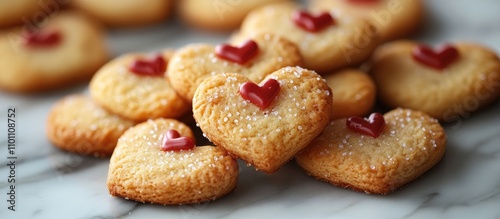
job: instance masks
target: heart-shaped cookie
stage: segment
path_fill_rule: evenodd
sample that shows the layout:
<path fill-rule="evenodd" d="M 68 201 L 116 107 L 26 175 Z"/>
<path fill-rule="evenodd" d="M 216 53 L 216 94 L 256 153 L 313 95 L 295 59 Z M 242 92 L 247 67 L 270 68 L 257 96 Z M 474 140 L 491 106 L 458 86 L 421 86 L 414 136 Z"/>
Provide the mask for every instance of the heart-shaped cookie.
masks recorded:
<path fill-rule="evenodd" d="M 274 100 L 280 89 L 280 85 L 278 81 L 274 79 L 270 79 L 266 81 L 262 84 L 264 85 L 260 86 L 252 82 L 246 82 L 240 86 L 240 93 L 243 98 L 249 101 L 263 110 L 268 107 L 270 103 Z"/>
<path fill-rule="evenodd" d="M 220 148 L 211 146 L 203 146 L 190 149 L 176 150 L 164 149 L 165 137 L 174 130 L 180 136 L 169 136 L 173 137 L 194 139 L 193 133 L 188 126 L 173 119 L 158 119 L 147 121 L 129 129 L 120 138 L 111 158 L 107 181 L 107 186 L 111 195 L 142 202 L 165 204 L 190 204 L 213 200 L 227 194 L 235 188 L 238 175 L 238 163 Z"/>
<path fill-rule="evenodd" d="M 500 60 L 494 52 L 477 44 L 459 42 L 451 44 L 458 52 L 458 56 L 443 69 L 439 69 L 427 66 L 414 58 L 414 52 L 420 44 L 410 41 L 396 41 L 384 45 L 376 50 L 373 56 L 371 73 L 378 89 L 378 94 L 383 103 L 393 108 L 400 107 L 423 111 L 435 118 L 445 121 L 454 121 L 460 117 L 467 118 L 471 113 L 485 106 L 500 96 Z M 454 53 L 452 48 L 451 52 L 442 52 L 447 53 Z"/>
<path fill-rule="evenodd" d="M 256 169 L 270 173 L 274 172 L 319 135 L 328 123 L 332 107 L 332 101 L 331 92 L 323 78 L 314 72 L 298 67 L 286 67 L 271 74 L 262 81 L 260 87 L 275 79 L 279 84 L 279 91 L 274 97 L 270 99 L 270 103 L 265 107 L 244 98 L 240 92 L 241 87 L 250 80 L 241 74 L 231 73 L 216 75 L 206 79 L 198 88 L 193 99 L 193 113 L 195 119 L 207 138 L 211 140 L 214 144 L 223 148 L 231 154 L 244 160 L 249 164 L 254 165 Z"/>
<path fill-rule="evenodd" d="M 260 34 L 267 33 L 278 35 L 287 39 L 297 45 L 303 58 L 303 67 L 323 74 L 346 67 L 359 64 L 368 58 L 379 43 L 379 35 L 377 30 L 371 21 L 363 19 L 354 19 L 350 16 L 345 15 L 339 16 L 335 14 L 331 13 L 327 10 L 314 12 L 307 11 L 301 8 L 298 4 L 292 3 L 286 2 L 272 4 L 257 9 L 253 11 L 246 17 L 241 26 L 239 33 L 232 38 L 231 42 L 236 43 L 240 43 L 247 38 Z"/>
<path fill-rule="evenodd" d="M 283 38 L 269 34 L 263 34 L 258 36 L 253 37 L 251 41 L 247 38 L 244 42 L 232 45 L 221 45 L 217 47 L 209 44 L 194 44 L 188 45 L 178 50 L 173 56 L 168 66 L 167 75 L 173 88 L 187 101 L 191 102 L 195 91 L 199 84 L 206 78 L 213 75 L 223 73 L 239 73 L 244 75 L 254 82 L 259 82 L 269 74 L 283 67 L 301 65 L 301 56 L 295 45 Z M 257 51 L 250 50 L 250 55 L 246 55 L 246 59 L 231 61 L 227 61 L 228 57 L 221 58 L 217 53 L 224 49 L 226 57 L 228 56 L 227 49 L 229 46 L 233 47 L 233 56 L 235 47 L 243 47 L 244 53 L 248 52 L 249 46 Z M 257 48 L 254 48 L 253 43 L 248 42 L 255 42 Z"/>
<path fill-rule="evenodd" d="M 444 130 L 437 120 L 422 112 L 399 108 L 389 112 L 384 115 L 385 126 L 379 136 L 375 138 L 352 130 L 346 126 L 346 118 L 332 121 L 318 138 L 313 141 L 308 148 L 296 156 L 296 161 L 307 173 L 320 180 L 326 181 L 334 185 L 368 193 L 383 194 L 389 193 L 404 185 L 420 176 L 440 161 L 445 152 L 446 144 L 446 136 Z"/>

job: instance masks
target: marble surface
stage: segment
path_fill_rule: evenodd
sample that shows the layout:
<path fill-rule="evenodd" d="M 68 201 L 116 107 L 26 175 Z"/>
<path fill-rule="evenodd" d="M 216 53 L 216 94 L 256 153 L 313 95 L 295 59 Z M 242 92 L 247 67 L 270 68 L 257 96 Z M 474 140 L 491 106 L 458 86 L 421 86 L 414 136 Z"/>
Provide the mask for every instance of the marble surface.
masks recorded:
<path fill-rule="evenodd" d="M 109 161 L 62 152 L 51 145 L 45 136 L 45 119 L 52 104 L 66 94 L 85 91 L 86 84 L 71 89 L 39 95 L 17 95 L 0 93 L 0 140 L 2 147 L 0 155 L 0 218 L 181 218 L 185 219 L 198 218 L 400 218 L 500 218 L 500 115 L 500 101 L 485 109 L 472 114 L 467 113 L 445 125 L 448 138 L 448 148 L 443 160 L 434 168 L 414 182 L 387 196 L 368 195 L 336 187 L 315 180 L 305 174 L 295 164 L 290 163 L 273 175 L 261 173 L 240 163 L 241 173 L 236 191 L 217 201 L 195 205 L 171 206 L 143 204 L 112 197 L 108 194 L 105 183 Z M 414 38 L 431 44 L 453 41 L 470 41 L 482 43 L 500 53 L 500 1 L 494 0 L 471 1 L 467 0 L 427 0 L 426 5 L 428 13 L 422 31 Z M 171 47 L 175 48 L 191 42 L 223 42 L 227 36 L 223 34 L 211 34 L 185 28 L 174 22 L 153 27 L 130 30 L 112 30 L 109 35 L 109 45 L 115 55 L 131 51 L 152 51 L 160 48 Z M 10 107 L 16 109 L 16 212 L 8 210 L 9 174 L 7 142 L 7 112 Z"/>

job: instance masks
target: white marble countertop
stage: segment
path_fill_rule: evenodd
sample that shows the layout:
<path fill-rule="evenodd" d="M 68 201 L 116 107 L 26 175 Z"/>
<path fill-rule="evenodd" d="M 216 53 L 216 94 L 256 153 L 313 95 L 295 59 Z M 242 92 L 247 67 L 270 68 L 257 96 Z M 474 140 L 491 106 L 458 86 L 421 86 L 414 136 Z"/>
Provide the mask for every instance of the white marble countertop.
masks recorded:
<path fill-rule="evenodd" d="M 86 85 L 42 95 L 17 95 L 0 93 L 1 112 L 0 137 L 2 147 L 0 158 L 0 218 L 185 218 L 378 218 L 500 218 L 500 115 L 500 101 L 485 109 L 470 115 L 466 115 L 445 125 L 448 137 L 447 153 L 439 164 L 414 182 L 387 196 L 369 195 L 335 187 L 315 180 L 307 175 L 292 162 L 273 175 L 257 172 L 251 167 L 247 167 L 241 163 L 241 173 L 236 190 L 220 200 L 198 205 L 168 206 L 143 204 L 112 197 L 108 194 L 105 184 L 109 161 L 62 152 L 51 145 L 45 136 L 45 120 L 51 105 L 64 95 L 85 90 Z M 431 44 L 452 41 L 472 41 L 486 45 L 500 53 L 500 0 L 471 1 L 467 0 L 426 0 L 428 14 L 423 29 L 415 38 Z M 175 48 L 191 42 L 224 42 L 227 36 L 223 34 L 210 34 L 188 29 L 177 24 L 170 23 L 143 29 L 110 31 L 109 43 L 114 55 L 132 51 L 149 51 L 169 47 Z M 16 212 L 8 210 L 8 178 L 9 174 L 7 142 L 7 110 L 15 107 L 17 120 L 16 175 Z"/>

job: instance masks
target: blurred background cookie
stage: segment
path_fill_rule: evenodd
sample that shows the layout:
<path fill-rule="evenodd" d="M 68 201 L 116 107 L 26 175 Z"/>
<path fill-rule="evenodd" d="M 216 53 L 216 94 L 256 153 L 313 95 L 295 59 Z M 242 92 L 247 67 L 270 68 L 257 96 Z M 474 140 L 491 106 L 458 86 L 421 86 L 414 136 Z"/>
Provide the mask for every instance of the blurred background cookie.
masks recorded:
<path fill-rule="evenodd" d="M 179 49 L 174 55 L 168 67 L 167 74 L 171 82 L 173 87 L 186 101 L 191 102 L 196 89 L 203 80 L 214 75 L 224 73 L 239 73 L 249 77 L 252 81 L 257 82 L 262 80 L 269 74 L 283 67 L 300 65 L 302 61 L 300 53 L 298 49 L 294 44 L 280 36 L 269 34 L 261 34 L 250 38 L 246 38 L 244 42 L 233 44 L 224 44 L 215 46 L 210 44 L 189 44 Z"/>
<path fill-rule="evenodd" d="M 328 182 L 334 185 L 368 193 L 381 194 L 387 194 L 416 179 L 439 162 L 445 153 L 447 141 L 445 131 L 437 120 L 422 112 L 399 108 L 388 112 L 384 115 L 377 113 L 371 114 L 370 118 L 352 117 L 333 120 L 318 138 L 313 141 L 307 148 L 296 156 L 297 163 L 310 175 L 320 180 Z M 366 130 L 372 132 L 367 135 Z"/>
<path fill-rule="evenodd" d="M 409 36 L 418 30 L 424 17 L 424 6 L 422 0 L 407 0 L 403 1 L 387 0 L 310 0 L 310 6 L 313 11 L 318 11 L 329 10 L 334 14 L 340 16 L 350 16 L 364 18 L 372 21 L 380 32 L 383 41 L 387 41 Z"/>
<path fill-rule="evenodd" d="M 148 0 L 150 1 L 132 0 L 119 1 L 111 0 L 74 0 L 72 6 L 99 20 L 100 21 L 109 26 L 124 27 L 131 27 L 149 25 L 161 22 L 167 19 L 167 18 L 171 13 L 174 1 L 172 0 Z"/>
<path fill-rule="evenodd" d="M 32 92 L 53 90 L 90 79 L 97 69 L 101 67 L 108 59 L 108 53 L 103 32 L 99 24 L 78 13 L 68 11 L 59 13 L 49 19 L 37 28 L 30 30 L 17 27 L 0 33 L 0 66 L 2 66 L 2 74 L 0 74 L 0 89 L 16 92 Z"/>
<path fill-rule="evenodd" d="M 19 24 L 25 23 L 40 22 L 55 9 L 53 4 L 59 4 L 52 0 L 2 0 L 0 3 L 0 28 L 7 27 Z"/>
<path fill-rule="evenodd" d="M 230 30 L 238 28 L 245 17 L 250 11 L 261 6 L 272 3 L 287 0 L 257 0 L 245 1 L 223 0 L 212 1 L 202 0 L 183 0 L 178 2 L 178 10 L 180 15 L 185 22 L 192 26 L 204 29 L 218 31 Z"/>

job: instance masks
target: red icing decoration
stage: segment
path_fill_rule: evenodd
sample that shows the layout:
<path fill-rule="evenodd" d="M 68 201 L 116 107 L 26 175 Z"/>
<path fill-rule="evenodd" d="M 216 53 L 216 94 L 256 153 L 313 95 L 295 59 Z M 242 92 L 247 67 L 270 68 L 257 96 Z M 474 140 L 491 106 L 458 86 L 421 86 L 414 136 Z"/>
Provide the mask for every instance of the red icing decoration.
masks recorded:
<path fill-rule="evenodd" d="M 57 45 L 61 40 L 61 35 L 58 31 L 54 30 L 37 30 L 39 31 L 30 32 L 26 33 L 23 37 L 23 44 L 29 47 L 49 47 Z"/>
<path fill-rule="evenodd" d="M 450 45 L 445 45 L 435 50 L 424 45 L 418 45 L 413 49 L 412 54 L 413 58 L 417 61 L 425 65 L 441 70 L 445 68 L 454 61 L 458 58 L 459 54 L 458 50 L 454 47 Z"/>
<path fill-rule="evenodd" d="M 258 50 L 258 45 L 255 41 L 251 40 L 248 40 L 239 47 L 234 47 L 230 45 L 226 44 L 218 45 L 215 49 L 215 54 L 219 57 L 240 64 L 244 64 L 247 62 L 257 54 Z"/>
<path fill-rule="evenodd" d="M 147 76 L 163 76 L 165 73 L 167 64 L 164 58 L 160 55 L 155 55 L 155 56 L 147 60 L 136 60 L 130 64 L 129 69 L 134 73 L 138 75 Z"/>
<path fill-rule="evenodd" d="M 242 97 L 247 100 L 256 105 L 263 110 L 268 107 L 280 90 L 280 85 L 278 81 L 274 79 L 270 79 L 261 86 L 256 85 L 256 84 L 251 82 L 247 82 L 241 85 L 239 90 Z"/>
<path fill-rule="evenodd" d="M 188 137 L 181 137 L 179 133 L 175 130 L 171 129 L 166 132 L 163 139 L 162 150 L 165 151 L 172 151 L 189 150 L 193 148 L 194 148 L 194 143 L 192 139 Z"/>
<path fill-rule="evenodd" d="M 293 15 L 293 20 L 297 26 L 298 26 L 307 31 L 312 32 L 317 32 L 333 24 L 334 24 L 334 20 L 332 16 L 327 12 L 324 12 L 318 15 L 314 16 L 309 13 L 308 12 L 299 10 L 300 11 L 295 11 Z"/>
<path fill-rule="evenodd" d="M 372 113 L 369 117 L 368 119 L 363 118 L 354 116 L 347 119 L 346 122 L 347 127 L 352 130 L 361 134 L 368 135 L 373 137 L 376 138 L 379 136 L 383 129 L 385 125 L 385 120 L 382 114 L 378 113 Z"/>

